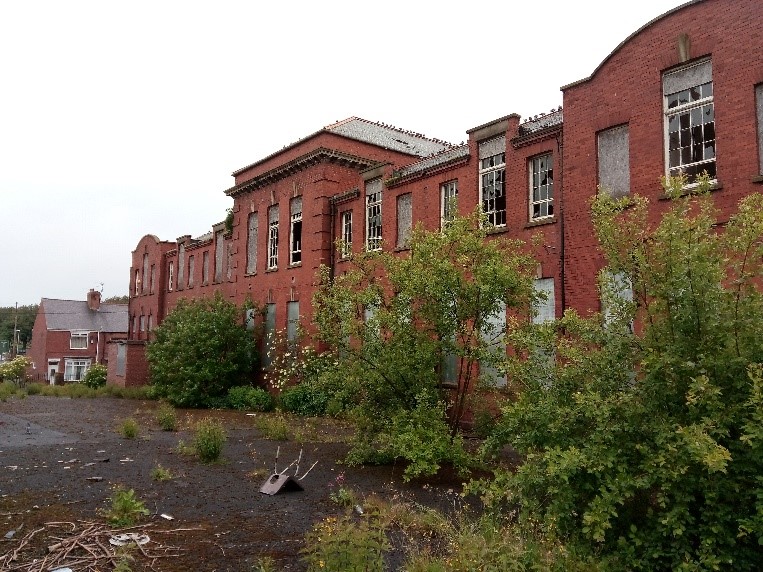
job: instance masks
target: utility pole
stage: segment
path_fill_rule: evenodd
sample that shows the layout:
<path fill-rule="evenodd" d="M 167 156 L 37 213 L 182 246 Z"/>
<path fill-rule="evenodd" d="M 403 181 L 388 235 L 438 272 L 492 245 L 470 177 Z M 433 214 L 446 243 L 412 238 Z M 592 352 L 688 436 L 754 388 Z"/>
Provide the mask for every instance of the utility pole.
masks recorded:
<path fill-rule="evenodd" d="M 13 343 L 12 349 L 12 353 L 11 357 L 12 359 L 16 357 L 18 353 L 18 335 L 17 331 L 18 317 L 18 301 L 15 304 L 14 325 L 13 336 L 12 345 Z"/>

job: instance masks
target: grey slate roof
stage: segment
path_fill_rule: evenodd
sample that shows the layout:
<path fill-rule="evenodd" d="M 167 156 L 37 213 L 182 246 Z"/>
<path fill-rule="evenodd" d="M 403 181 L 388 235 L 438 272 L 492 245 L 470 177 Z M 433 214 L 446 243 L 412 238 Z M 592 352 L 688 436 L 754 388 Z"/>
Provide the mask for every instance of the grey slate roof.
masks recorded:
<path fill-rule="evenodd" d="M 443 141 L 428 138 L 421 134 L 399 129 L 389 125 L 373 122 L 355 117 L 353 117 L 326 127 L 327 131 L 346 137 L 396 151 L 424 157 L 441 152 L 452 145 Z"/>
<path fill-rule="evenodd" d="M 469 157 L 469 146 L 466 144 L 451 147 L 435 155 L 428 157 L 402 168 L 395 172 L 395 177 L 404 178 L 456 162 L 461 159 Z"/>
<path fill-rule="evenodd" d="M 549 128 L 559 125 L 563 123 L 563 111 L 560 107 L 559 109 L 547 114 L 541 114 L 526 121 L 519 126 L 519 131 L 518 135 L 521 137 L 527 135 Z"/>
<path fill-rule="evenodd" d="M 48 330 L 82 330 L 121 333 L 127 333 L 128 327 L 128 306 L 124 304 L 101 304 L 99 310 L 93 311 L 89 309 L 86 301 L 61 300 L 43 298 L 41 302 L 40 311 L 44 312 Z"/>

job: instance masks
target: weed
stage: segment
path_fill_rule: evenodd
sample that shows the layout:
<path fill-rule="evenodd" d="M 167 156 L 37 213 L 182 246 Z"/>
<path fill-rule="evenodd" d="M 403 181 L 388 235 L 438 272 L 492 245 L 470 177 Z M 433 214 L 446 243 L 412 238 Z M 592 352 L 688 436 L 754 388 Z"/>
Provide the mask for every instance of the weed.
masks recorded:
<path fill-rule="evenodd" d="M 259 558 L 257 564 L 252 568 L 252 572 L 276 572 L 275 561 L 272 557 L 265 556 Z"/>
<path fill-rule="evenodd" d="M 283 415 L 278 414 L 271 416 L 264 416 L 258 419 L 256 426 L 267 440 L 285 441 L 289 439 L 289 426 Z"/>
<path fill-rule="evenodd" d="M 271 470 L 265 467 L 261 467 L 250 471 L 245 475 L 250 479 L 259 481 L 266 477 L 267 477 L 271 474 Z"/>
<path fill-rule="evenodd" d="M 316 524 L 306 536 L 305 547 L 302 551 L 310 572 L 322 570 L 348 571 L 382 572 L 384 564 L 383 555 L 389 547 L 385 532 L 376 519 L 364 517 L 358 523 L 351 515 L 339 518 L 329 517 Z"/>
<path fill-rule="evenodd" d="M 137 421 L 133 418 L 127 418 L 122 421 L 119 427 L 118 432 L 126 439 L 133 439 L 137 438 L 139 431 L 139 427 Z"/>
<path fill-rule="evenodd" d="M 112 508 L 104 513 L 111 525 L 122 527 L 131 526 L 143 516 L 150 514 L 145 507 L 143 502 L 136 497 L 133 489 L 127 489 L 121 486 L 116 486 L 110 499 Z"/>
<path fill-rule="evenodd" d="M 160 464 L 156 464 L 158 465 L 152 469 L 151 476 L 153 480 L 162 482 L 163 481 L 172 480 L 173 476 L 170 470 L 164 467 Z"/>
<path fill-rule="evenodd" d="M 196 424 L 196 433 L 194 441 L 194 448 L 200 460 L 205 463 L 210 463 L 218 460 L 222 452 L 223 447 L 227 438 L 227 434 L 221 422 L 211 418 L 204 418 Z"/>
<path fill-rule="evenodd" d="M 156 409 L 156 419 L 163 431 L 177 431 L 177 416 L 175 408 L 171 405 L 167 403 L 163 403 Z"/>
<path fill-rule="evenodd" d="M 179 454 L 186 456 L 190 456 L 195 454 L 195 450 L 194 447 L 186 443 L 184 440 L 180 439 L 175 447 L 175 451 Z"/>
<path fill-rule="evenodd" d="M 332 490 L 329 495 L 331 500 L 338 505 L 346 508 L 350 508 L 354 506 L 358 503 L 357 495 L 350 489 L 344 486 L 345 479 L 344 472 L 340 472 L 336 477 L 333 482 L 328 485 Z"/>
<path fill-rule="evenodd" d="M 42 389 L 42 388 L 41 384 L 37 383 L 28 383 L 26 387 L 26 391 L 28 395 L 37 395 L 41 393 Z"/>

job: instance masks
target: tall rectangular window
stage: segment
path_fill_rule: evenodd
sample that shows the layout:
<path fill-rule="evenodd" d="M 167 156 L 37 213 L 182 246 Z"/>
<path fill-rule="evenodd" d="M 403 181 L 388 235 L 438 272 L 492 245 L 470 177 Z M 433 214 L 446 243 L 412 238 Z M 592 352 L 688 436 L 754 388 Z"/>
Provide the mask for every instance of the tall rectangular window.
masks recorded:
<path fill-rule="evenodd" d="M 532 322 L 536 324 L 541 324 L 555 319 L 555 303 L 554 278 L 542 278 L 534 280 L 534 288 L 536 292 L 540 294 L 540 298 L 535 306 L 533 315 Z"/>
<path fill-rule="evenodd" d="M 149 314 L 147 320 L 147 329 L 149 332 L 152 331 L 153 324 L 152 323 L 152 314 Z"/>
<path fill-rule="evenodd" d="M 142 278 L 143 282 L 141 286 L 141 292 L 145 292 L 147 288 L 146 282 L 149 275 L 149 258 L 147 253 L 144 253 L 143 257 Z M 152 290 L 153 292 L 153 285 Z"/>
<path fill-rule="evenodd" d="M 343 259 L 349 257 L 352 251 L 352 211 L 345 211 L 341 213 L 341 255 Z"/>
<path fill-rule="evenodd" d="M 126 345 L 123 343 L 117 343 L 116 370 L 116 375 L 124 378 L 126 371 Z"/>
<path fill-rule="evenodd" d="M 268 269 L 276 269 L 278 265 L 279 211 L 278 205 L 273 205 L 268 210 L 268 260 L 267 265 Z"/>
<path fill-rule="evenodd" d="M 168 291 L 172 291 L 173 290 L 174 268 L 174 262 L 170 262 L 169 264 L 168 271 Z"/>
<path fill-rule="evenodd" d="M 397 197 L 397 230 L 396 247 L 401 248 L 406 247 L 412 230 L 412 196 L 410 192 Z"/>
<path fill-rule="evenodd" d="M 185 285 L 185 263 L 186 265 L 185 245 L 181 243 L 178 247 L 178 272 L 177 289 L 180 290 L 184 289 Z"/>
<path fill-rule="evenodd" d="M 763 175 L 763 83 L 755 87 L 757 126 L 758 143 L 759 163 L 759 173 Z"/>
<path fill-rule="evenodd" d="M 624 196 L 630 193 L 629 125 L 622 125 L 601 131 L 597 136 L 598 184 L 600 192 L 607 193 L 614 197 Z"/>
<path fill-rule="evenodd" d="M 504 337 L 506 329 L 506 304 L 500 303 L 493 313 L 487 316 L 481 330 L 481 335 L 491 357 L 480 361 L 480 376 L 485 382 L 498 387 L 502 387 L 506 385 L 506 377 L 496 366 L 498 361 L 505 356 L 506 348 L 504 341 Z"/>
<path fill-rule="evenodd" d="M 137 296 L 140 292 L 141 282 L 140 271 L 139 269 L 135 269 L 134 278 L 134 295 Z"/>
<path fill-rule="evenodd" d="M 140 332 L 145 332 L 146 321 L 145 320 L 145 315 L 141 315 L 139 319 L 140 328 Z"/>
<path fill-rule="evenodd" d="M 291 301 L 287 303 L 287 341 L 291 343 L 296 342 L 299 328 L 299 301 Z"/>
<path fill-rule="evenodd" d="M 505 135 L 479 144 L 480 172 L 480 197 L 482 210 L 491 226 L 501 227 L 506 225 L 505 165 Z"/>
<path fill-rule="evenodd" d="M 296 197 L 290 201 L 290 264 L 297 264 L 301 262 L 302 244 L 302 197 Z"/>
<path fill-rule="evenodd" d="M 202 258 L 202 286 L 207 285 L 209 281 L 209 261 L 210 257 L 209 255 L 209 251 L 204 251 Z"/>
<path fill-rule="evenodd" d="M 256 273 L 257 265 L 258 216 L 258 212 L 253 212 L 248 214 L 247 235 L 247 257 L 246 274 L 252 274 Z"/>
<path fill-rule="evenodd" d="M 262 359 L 262 363 L 263 367 L 267 367 L 271 364 L 273 357 L 274 339 L 276 328 L 276 305 L 273 303 L 267 303 L 266 308 L 264 334 L 264 345 Z"/>
<path fill-rule="evenodd" d="M 88 349 L 88 331 L 72 331 L 70 337 L 70 349 Z"/>
<path fill-rule="evenodd" d="M 188 269 L 187 286 L 191 289 L 194 285 L 195 263 L 195 256 L 191 255 L 188 260 Z"/>
<path fill-rule="evenodd" d="M 156 273 L 156 266 L 152 264 L 151 266 L 150 275 L 150 292 L 152 295 L 155 291 Z"/>
<path fill-rule="evenodd" d="M 444 227 L 446 224 L 454 219 L 457 213 L 458 180 L 453 180 L 440 185 L 440 201 L 441 223 L 441 227 Z"/>
<path fill-rule="evenodd" d="M 529 165 L 530 209 L 530 220 L 533 221 L 553 216 L 554 214 L 553 201 L 553 182 L 554 178 L 553 167 L 553 156 L 549 153 L 531 159 Z"/>
<path fill-rule="evenodd" d="M 233 262 L 234 246 L 232 241 L 226 245 L 226 278 L 228 281 L 232 281 L 233 269 L 234 265 Z"/>
<path fill-rule="evenodd" d="M 215 233 L 215 259 L 214 282 L 218 283 L 222 281 L 223 275 L 224 253 L 224 246 L 223 231 L 219 231 Z"/>
<path fill-rule="evenodd" d="M 369 251 L 380 250 L 382 245 L 382 182 L 381 178 L 376 178 L 366 183 L 366 249 Z"/>
<path fill-rule="evenodd" d="M 686 175 L 688 184 L 694 183 L 698 175 L 706 171 L 712 180 L 716 178 L 716 155 L 714 115 L 714 99 L 711 60 L 706 60 L 663 74 L 663 84 L 666 142 L 667 174 L 671 176 Z"/>

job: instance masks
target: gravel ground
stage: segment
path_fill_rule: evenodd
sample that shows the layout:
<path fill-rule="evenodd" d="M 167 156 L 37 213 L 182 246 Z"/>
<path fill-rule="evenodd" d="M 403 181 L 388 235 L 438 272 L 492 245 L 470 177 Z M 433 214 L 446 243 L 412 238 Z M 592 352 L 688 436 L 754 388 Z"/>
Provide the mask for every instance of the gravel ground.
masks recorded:
<path fill-rule="evenodd" d="M 402 483 L 400 466 L 351 468 L 338 465 L 348 449 L 342 440 L 347 430 L 318 420 L 297 428 L 296 439 L 280 442 L 264 439 L 256 426 L 258 417 L 241 412 L 179 411 L 179 432 L 162 432 L 154 419 L 156 402 L 109 398 L 79 399 L 31 396 L 0 403 L 0 556 L 18 548 L 26 534 L 41 529 L 14 561 L 13 569 L 33 571 L 32 562 L 45 556 L 47 546 L 59 539 L 44 525 L 51 522 L 69 522 L 79 530 L 87 522 L 105 522 L 99 511 L 106 508 L 114 486 L 121 485 L 133 489 L 152 514 L 143 521 L 144 532 L 153 538 L 148 547 L 172 547 L 164 557 L 136 559 L 131 570 L 182 571 L 250 571 L 263 555 L 274 559 L 278 570 L 305 570 L 299 554 L 305 534 L 316 522 L 339 511 L 329 496 L 340 472 L 344 477 L 344 486 L 364 496 L 373 493 L 388 499 L 403 498 L 431 506 L 452 505 L 453 490 L 459 488 L 460 481 L 446 479 L 436 483 Z M 229 434 L 221 462 L 207 466 L 177 451 L 179 441 L 192 442 L 194 422 L 207 415 L 221 419 Z M 305 491 L 266 495 L 258 491 L 273 468 L 277 446 L 280 450 L 279 471 L 303 452 L 300 475 L 318 460 L 311 472 L 301 481 Z M 137 440 L 124 439 L 117 430 L 122 420 L 129 417 L 136 418 L 141 429 Z M 159 464 L 171 471 L 173 479 L 162 482 L 153 481 L 150 472 Z M 390 570 L 401 560 L 392 556 Z M 172 522 L 161 517 L 162 513 L 173 516 Z M 112 565 L 92 570 L 113 570 Z M 13 530 L 12 538 L 2 538 Z"/>

